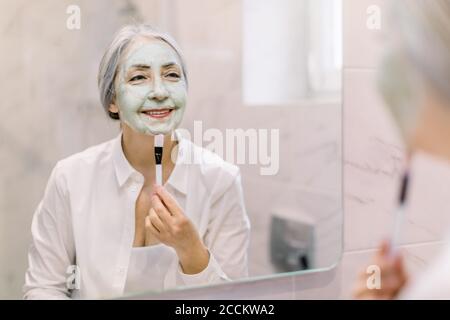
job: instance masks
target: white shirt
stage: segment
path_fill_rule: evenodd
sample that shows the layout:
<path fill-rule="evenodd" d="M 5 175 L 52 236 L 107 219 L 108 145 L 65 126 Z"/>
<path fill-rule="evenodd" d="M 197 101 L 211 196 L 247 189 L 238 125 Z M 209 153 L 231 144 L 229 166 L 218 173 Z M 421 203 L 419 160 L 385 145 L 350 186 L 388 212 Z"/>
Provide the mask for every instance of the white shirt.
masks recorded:
<path fill-rule="evenodd" d="M 450 300 L 450 246 L 448 243 L 438 255 L 421 275 L 417 275 L 417 279 L 413 278 L 408 286 L 400 292 L 399 299 L 402 300 Z"/>
<path fill-rule="evenodd" d="M 410 164 L 410 184 L 408 195 L 408 206 L 404 215 L 409 215 L 416 225 L 428 219 L 438 220 L 436 224 L 428 221 L 426 227 L 434 232 L 434 236 L 440 235 L 442 238 L 441 248 L 434 258 L 429 261 L 425 261 L 426 265 L 422 273 L 414 274 L 409 278 L 409 283 L 401 292 L 398 298 L 411 300 L 424 299 L 450 299 L 450 240 L 449 219 L 448 215 L 450 208 L 448 201 L 450 194 L 450 190 L 448 186 L 450 182 L 450 166 L 448 161 L 442 159 L 423 152 L 416 152 Z M 423 216 L 422 220 L 418 219 Z"/>
<path fill-rule="evenodd" d="M 29 267 L 25 275 L 24 298 L 31 299 L 81 298 L 86 299 L 109 298 L 124 295 L 135 230 L 135 202 L 144 182 L 143 176 L 130 165 L 121 148 L 121 134 L 114 139 L 71 156 L 58 162 L 52 172 L 43 198 L 34 215 L 31 229 L 32 241 L 29 251 Z M 219 156 L 197 146 L 177 134 L 179 142 L 177 162 L 165 186 L 174 197 L 194 224 L 210 253 L 209 265 L 199 274 L 189 275 L 183 273 L 174 250 L 168 247 L 164 248 L 166 262 L 156 289 L 149 286 L 155 281 L 149 280 L 148 290 L 210 284 L 248 276 L 247 252 L 249 243 L 250 225 L 245 209 L 239 168 L 224 161 Z M 67 284 L 71 270 L 77 270 L 79 278 L 77 289 L 69 290 Z"/>
<path fill-rule="evenodd" d="M 173 254 L 169 247 L 162 244 L 155 245 L 144 247 L 136 247 L 132 248 L 131 256 L 128 271 L 124 292 L 126 294 L 132 294 L 138 292 L 143 292 L 151 288 L 155 290 L 162 290 L 164 287 L 164 279 L 167 272 L 167 266 L 169 264 Z"/>

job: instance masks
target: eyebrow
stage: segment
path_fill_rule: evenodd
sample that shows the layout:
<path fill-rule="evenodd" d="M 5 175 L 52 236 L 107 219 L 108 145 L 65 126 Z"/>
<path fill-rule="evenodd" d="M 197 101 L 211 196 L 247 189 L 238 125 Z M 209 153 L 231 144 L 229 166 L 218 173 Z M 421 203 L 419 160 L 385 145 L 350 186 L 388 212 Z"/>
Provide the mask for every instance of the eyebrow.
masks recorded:
<path fill-rule="evenodd" d="M 132 65 L 131 68 L 144 69 L 150 69 L 150 66 L 149 66 L 145 64 L 134 64 L 136 65 Z"/>
<path fill-rule="evenodd" d="M 135 64 L 131 66 L 131 68 L 144 69 L 150 69 L 152 68 L 148 65 L 144 64 Z M 162 65 L 162 68 L 165 68 L 173 66 L 180 66 L 176 63 L 174 62 L 169 62 Z"/>
<path fill-rule="evenodd" d="M 161 67 L 165 68 L 173 66 L 178 66 L 178 64 L 174 62 L 169 62 L 165 64 Z"/>

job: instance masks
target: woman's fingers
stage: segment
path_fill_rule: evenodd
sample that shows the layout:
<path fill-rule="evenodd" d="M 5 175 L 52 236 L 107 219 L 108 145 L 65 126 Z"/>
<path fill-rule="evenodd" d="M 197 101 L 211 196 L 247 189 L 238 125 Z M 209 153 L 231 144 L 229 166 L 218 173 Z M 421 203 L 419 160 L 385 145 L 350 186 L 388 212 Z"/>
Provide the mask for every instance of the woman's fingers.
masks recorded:
<path fill-rule="evenodd" d="M 365 295 L 367 290 L 366 279 L 367 276 L 365 272 L 360 272 L 357 278 L 357 281 L 355 286 L 353 290 L 353 297 L 357 299 L 363 299 Z"/>
<path fill-rule="evenodd" d="M 152 226 L 160 233 L 161 233 L 165 232 L 167 228 L 161 220 L 160 218 L 154 209 L 155 208 L 151 208 L 148 216 Z"/>
<path fill-rule="evenodd" d="M 159 232 L 151 222 L 150 217 L 151 216 L 146 216 L 145 219 L 145 230 L 150 233 L 150 235 L 158 236 Z"/>
<path fill-rule="evenodd" d="M 156 194 L 152 198 L 152 209 L 150 210 L 154 210 L 157 215 L 162 222 L 167 226 L 171 226 L 173 218 L 171 214 L 164 205 L 160 199 Z"/>
<path fill-rule="evenodd" d="M 353 291 L 353 297 L 357 299 L 387 299 L 395 297 L 396 293 L 398 289 L 398 284 L 396 280 L 389 277 L 387 278 L 383 276 L 380 284 L 380 288 L 372 288 L 368 285 L 367 281 L 369 280 L 370 275 L 365 272 L 360 272 L 356 285 Z"/>
<path fill-rule="evenodd" d="M 381 243 L 379 251 L 379 253 L 381 256 L 385 256 L 389 255 L 389 254 L 391 250 L 391 246 L 390 241 L 386 240 L 383 240 Z"/>
<path fill-rule="evenodd" d="M 403 265 L 401 254 L 392 255 L 390 243 L 387 241 L 383 241 L 380 248 L 374 256 L 372 261 L 372 265 L 377 265 L 380 271 L 378 276 L 380 277 L 380 288 L 369 288 L 367 281 L 372 275 L 363 272 L 359 275 L 356 287 L 354 291 L 354 296 L 359 299 L 391 299 L 396 297 L 399 291 L 403 288 L 407 281 L 406 271 Z"/>
<path fill-rule="evenodd" d="M 160 198 L 171 214 L 175 216 L 181 214 L 183 214 L 183 210 L 180 207 L 177 202 L 167 190 L 163 187 L 159 186 L 155 186 L 155 190 L 157 194 Z"/>
<path fill-rule="evenodd" d="M 155 244 L 160 243 L 159 236 L 159 231 L 151 224 L 150 217 L 147 215 L 145 218 L 145 225 L 144 223 L 145 229 L 145 246 L 150 246 Z"/>
<path fill-rule="evenodd" d="M 406 273 L 403 261 L 403 255 L 399 254 L 394 257 L 394 261 L 393 263 L 394 267 L 398 270 L 404 275 L 406 276 Z"/>

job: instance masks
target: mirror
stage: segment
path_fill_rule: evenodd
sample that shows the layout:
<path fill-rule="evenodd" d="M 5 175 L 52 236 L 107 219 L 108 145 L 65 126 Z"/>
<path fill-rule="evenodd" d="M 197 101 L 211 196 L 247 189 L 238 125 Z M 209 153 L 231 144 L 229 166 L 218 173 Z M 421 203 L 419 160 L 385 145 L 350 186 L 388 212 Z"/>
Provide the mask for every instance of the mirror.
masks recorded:
<path fill-rule="evenodd" d="M 32 241 L 31 223 L 55 165 L 59 160 L 119 136 L 119 122 L 108 118 L 100 103 L 96 77 L 100 61 L 115 32 L 129 22 L 147 22 L 173 36 L 181 48 L 188 75 L 187 105 L 179 131 L 179 139 L 188 138 L 198 146 L 221 157 L 230 164 L 218 174 L 206 164 L 198 165 L 176 181 L 186 188 L 168 190 L 191 222 L 208 249 L 207 268 L 217 268 L 202 278 L 199 271 L 185 277 L 181 285 L 166 283 L 167 273 L 181 271 L 174 248 L 164 261 L 156 250 L 152 257 L 158 278 L 139 290 L 123 290 L 130 272 L 131 238 L 120 238 L 135 226 L 126 221 L 126 232 L 110 222 L 118 196 L 107 199 L 103 192 L 116 181 L 100 175 L 105 166 L 91 172 L 106 184 L 91 194 L 78 192 L 76 206 L 71 201 L 67 212 L 86 207 L 96 199 L 104 201 L 95 205 L 97 218 L 72 217 L 75 227 L 63 221 L 57 231 L 61 237 L 48 242 L 60 246 L 59 240 L 76 251 L 77 263 L 58 266 L 66 274 L 61 286 L 68 285 L 74 297 L 102 298 L 157 292 L 194 286 L 216 285 L 225 282 L 271 277 L 275 275 L 329 268 L 338 261 L 342 247 L 342 144 L 341 127 L 342 57 L 341 0 L 189 0 L 79 1 L 78 6 L 66 1 L 28 3 L 16 12 L 19 4 L 11 0 L 2 2 L 0 11 L 8 13 L 4 43 L 8 49 L 0 63 L 8 76 L 1 89 L 5 98 L 1 107 L 7 116 L 0 120 L 3 162 L 9 169 L 2 172 L 2 196 L 0 256 L 0 297 L 21 299 L 29 245 Z M 38 243 L 42 250 L 34 262 L 48 271 L 55 259 L 54 252 Z M 126 243 L 119 247 L 104 243 L 107 236 Z M 44 237 L 54 221 L 35 219 L 45 227 Z M 83 186 L 87 172 L 81 169 L 75 176 Z M 123 185 L 139 183 L 139 176 L 130 175 Z M 135 207 L 130 207 L 122 212 L 135 219 Z M 183 200 L 195 198 L 198 205 L 189 205 Z M 56 190 L 60 192 L 65 180 L 58 180 Z M 157 240 L 160 250 L 170 247 Z M 189 256 L 184 270 L 194 259 Z M 205 258 L 198 253 L 195 261 Z M 92 188 L 93 180 L 84 190 Z"/>

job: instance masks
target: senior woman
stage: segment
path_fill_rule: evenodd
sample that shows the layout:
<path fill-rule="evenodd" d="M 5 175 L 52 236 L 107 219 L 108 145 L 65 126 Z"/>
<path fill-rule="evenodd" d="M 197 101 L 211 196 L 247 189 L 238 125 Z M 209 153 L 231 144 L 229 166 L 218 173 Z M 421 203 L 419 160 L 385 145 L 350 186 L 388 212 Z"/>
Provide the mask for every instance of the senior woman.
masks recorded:
<path fill-rule="evenodd" d="M 244 204 L 240 175 L 237 167 L 224 161 L 216 155 L 193 144 L 177 131 L 185 110 L 187 91 L 186 68 L 177 45 L 173 39 L 145 25 L 132 25 L 121 29 L 105 52 L 99 68 L 98 81 L 102 105 L 109 116 L 120 121 L 121 132 L 116 138 L 59 161 L 51 173 L 43 198 L 34 215 L 32 225 L 32 241 L 29 251 L 29 267 L 25 275 L 24 297 L 29 299 L 88 298 L 106 298 L 148 290 L 160 290 L 179 286 L 211 284 L 247 276 L 247 255 L 250 227 Z M 162 186 L 155 183 L 155 160 L 154 149 L 155 135 L 165 135 L 162 161 L 164 182 Z"/>
<path fill-rule="evenodd" d="M 392 16 L 395 20 L 392 37 L 393 44 L 380 71 L 380 83 L 383 94 L 395 117 L 407 142 L 409 158 L 414 157 L 420 153 L 421 158 L 426 159 L 445 172 L 450 172 L 450 4 L 450 0 L 404 0 L 396 1 Z M 415 278 L 408 277 L 400 254 L 394 254 L 389 242 L 384 242 L 372 262 L 381 268 L 381 289 L 369 289 L 366 284 L 368 275 L 363 271 L 355 288 L 355 297 L 362 299 L 450 299 L 450 246 L 448 246 L 422 276 Z"/>

